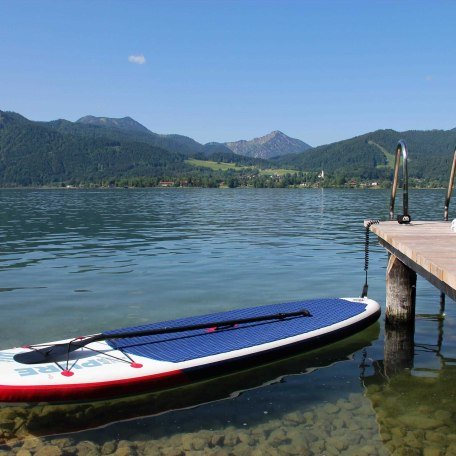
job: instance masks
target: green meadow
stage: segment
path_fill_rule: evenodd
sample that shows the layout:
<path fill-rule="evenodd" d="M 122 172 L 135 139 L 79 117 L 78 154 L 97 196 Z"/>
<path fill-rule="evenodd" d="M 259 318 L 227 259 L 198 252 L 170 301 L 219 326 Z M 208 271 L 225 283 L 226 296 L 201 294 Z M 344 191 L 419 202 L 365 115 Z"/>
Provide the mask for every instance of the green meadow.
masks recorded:
<path fill-rule="evenodd" d="M 251 166 L 240 165 L 235 163 L 230 163 L 218 162 L 207 160 L 189 159 L 185 161 L 188 164 L 197 167 L 202 167 L 211 169 L 215 171 L 222 171 L 235 170 L 239 171 L 248 170 L 258 170 L 261 175 L 278 175 L 282 176 L 288 174 L 294 174 L 298 172 L 297 170 L 278 168 L 266 168 L 264 169 Z"/>

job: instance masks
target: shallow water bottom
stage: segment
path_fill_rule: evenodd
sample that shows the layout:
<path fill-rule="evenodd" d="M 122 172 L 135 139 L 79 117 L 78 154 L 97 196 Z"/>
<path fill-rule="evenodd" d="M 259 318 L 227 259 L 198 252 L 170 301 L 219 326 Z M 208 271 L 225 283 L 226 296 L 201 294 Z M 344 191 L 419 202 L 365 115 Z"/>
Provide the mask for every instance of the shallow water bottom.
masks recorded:
<path fill-rule="evenodd" d="M 280 416 L 269 417 L 269 411 L 264 409 L 253 424 L 248 417 L 244 423 L 241 416 L 233 424 L 212 422 L 207 426 L 201 425 L 198 408 L 170 413 L 158 419 L 134 420 L 128 423 L 128 440 L 124 428 L 116 436 L 116 427 L 102 428 L 87 434 L 80 434 L 43 438 L 30 437 L 0 446 L 0 455 L 17 454 L 21 456 L 32 455 L 161 455 L 165 456 L 190 455 L 256 455 L 260 456 L 291 455 L 411 455 L 436 456 L 456 454 L 456 410 L 452 385 L 445 391 L 451 395 L 443 397 L 445 390 L 433 391 L 440 383 L 434 379 L 417 378 L 415 382 L 410 382 L 410 373 L 404 372 L 393 380 L 382 385 L 373 383 L 367 387 L 365 393 L 352 393 L 333 402 L 326 402 L 306 408 L 299 407 Z M 420 401 L 414 403 L 414 396 L 420 396 Z M 211 410 L 212 414 L 217 416 L 217 410 Z M 228 422 L 233 415 L 227 413 Z M 221 407 L 215 403 L 212 408 Z"/>
<path fill-rule="evenodd" d="M 385 455 L 389 452 L 383 447 L 375 415 L 370 401 L 361 394 L 351 394 L 347 397 L 336 402 L 287 413 L 280 418 L 268 419 L 266 410 L 261 423 L 251 426 L 247 421 L 240 426 L 233 425 L 220 428 L 205 428 L 192 432 L 179 431 L 169 434 L 169 430 L 156 428 L 153 421 L 137 426 L 132 422 L 132 427 L 137 427 L 137 433 L 133 433 L 130 440 L 117 440 L 109 430 L 98 430 L 96 438 L 92 440 L 82 440 L 70 436 L 44 439 L 30 438 L 3 447 L 0 454 L 9 454 L 18 452 L 22 454 L 55 455 L 65 454 L 104 455 L 190 455 L 303 455 Z M 173 423 L 168 421 L 167 426 L 172 427 Z"/>

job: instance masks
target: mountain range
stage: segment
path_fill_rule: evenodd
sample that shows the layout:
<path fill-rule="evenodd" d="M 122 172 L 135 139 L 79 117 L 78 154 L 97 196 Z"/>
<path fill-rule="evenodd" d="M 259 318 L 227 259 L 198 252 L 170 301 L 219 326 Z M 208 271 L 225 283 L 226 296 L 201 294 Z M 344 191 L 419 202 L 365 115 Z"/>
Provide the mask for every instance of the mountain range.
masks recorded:
<path fill-rule="evenodd" d="M 282 156 L 290 154 L 297 154 L 312 148 L 311 146 L 301 140 L 292 138 L 279 131 L 273 131 L 267 135 L 247 141 L 245 140 L 224 143 L 224 145 L 236 154 L 250 157 L 268 159 Z"/>
<path fill-rule="evenodd" d="M 403 138 L 409 146 L 410 160 L 409 168 L 411 178 L 432 180 L 436 183 L 447 182 L 456 139 L 456 130 L 405 131 L 380 130 L 328 145 L 312 148 L 304 142 L 290 137 L 279 131 L 248 141 L 201 144 L 191 138 L 177 134 L 167 135 L 154 133 L 130 117 L 116 119 L 105 117 L 86 116 L 74 122 L 61 119 L 48 122 L 31 121 L 17 113 L 0 111 L 0 186 L 50 185 L 69 183 L 93 183 L 126 179 L 148 179 L 151 185 L 162 179 L 189 179 L 202 185 L 215 185 L 230 176 L 252 175 L 252 169 L 277 168 L 286 168 L 297 172 L 318 173 L 323 169 L 326 176 L 333 176 L 340 183 L 352 178 L 361 180 L 372 179 L 390 181 L 394 162 L 394 150 L 398 140 Z M 215 162 L 236 164 L 225 171 L 210 164 Z"/>
<path fill-rule="evenodd" d="M 117 129 L 129 133 L 141 133 L 151 135 L 157 139 L 161 138 L 162 142 L 156 145 L 163 146 L 164 142 L 176 143 L 175 151 L 183 153 L 193 153 L 197 152 L 209 154 L 215 150 L 227 152 L 231 151 L 236 154 L 248 157 L 267 159 L 280 156 L 302 152 L 312 147 L 300 140 L 290 137 L 279 131 L 274 131 L 264 136 L 247 141 L 243 140 L 232 142 L 218 143 L 220 142 L 211 142 L 203 145 L 188 137 L 177 135 L 162 135 L 152 132 L 138 122 L 129 117 L 119 118 L 109 118 L 103 117 L 85 116 L 75 122 L 78 123 L 113 129 Z M 170 149 L 169 145 L 164 148 Z"/>

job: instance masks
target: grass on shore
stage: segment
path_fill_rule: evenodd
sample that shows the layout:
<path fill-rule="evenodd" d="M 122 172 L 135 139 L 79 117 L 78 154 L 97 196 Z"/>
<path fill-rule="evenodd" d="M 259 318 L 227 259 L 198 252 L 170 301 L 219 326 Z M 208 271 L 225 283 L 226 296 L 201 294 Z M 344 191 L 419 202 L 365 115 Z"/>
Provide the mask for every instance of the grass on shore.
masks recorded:
<path fill-rule="evenodd" d="M 273 168 L 262 169 L 251 166 L 240 165 L 235 163 L 228 163 L 205 160 L 191 159 L 187 159 L 186 163 L 193 166 L 209 168 L 215 171 L 219 171 L 236 170 L 240 171 L 245 170 L 253 170 L 258 169 L 261 175 L 278 175 L 282 176 L 286 174 L 294 174 L 298 172 L 297 170 L 286 169 L 278 168 L 277 169 Z"/>

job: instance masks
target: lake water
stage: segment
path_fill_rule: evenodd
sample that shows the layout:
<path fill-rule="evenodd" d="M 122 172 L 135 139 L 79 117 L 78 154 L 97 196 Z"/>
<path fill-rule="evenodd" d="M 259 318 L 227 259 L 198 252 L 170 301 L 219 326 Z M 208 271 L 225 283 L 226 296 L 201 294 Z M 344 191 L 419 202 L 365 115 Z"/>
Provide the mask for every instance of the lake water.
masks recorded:
<path fill-rule="evenodd" d="M 389 193 L 382 190 L 290 189 L 4 190 L 0 192 L 0 349 L 148 322 L 251 306 L 325 296 L 359 296 L 364 282 L 364 218 L 387 219 Z M 34 454 L 120 454 L 314 455 L 432 455 L 456 454 L 456 304 L 447 298 L 445 319 L 438 318 L 440 293 L 418 276 L 416 324 L 412 354 L 405 369 L 397 369 L 393 376 L 385 366 L 383 316 L 378 324 L 349 339 L 314 352 L 176 390 L 117 401 L 79 405 L 19 407 L 0 405 L 0 455 L 22 450 Z M 411 191 L 409 209 L 414 219 L 442 220 L 445 191 Z M 387 255 L 371 234 L 368 295 L 384 305 Z"/>

